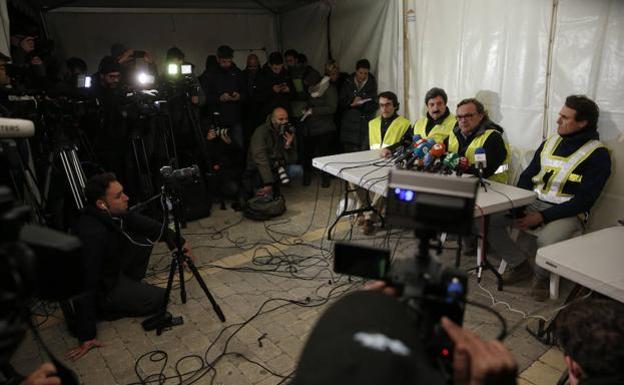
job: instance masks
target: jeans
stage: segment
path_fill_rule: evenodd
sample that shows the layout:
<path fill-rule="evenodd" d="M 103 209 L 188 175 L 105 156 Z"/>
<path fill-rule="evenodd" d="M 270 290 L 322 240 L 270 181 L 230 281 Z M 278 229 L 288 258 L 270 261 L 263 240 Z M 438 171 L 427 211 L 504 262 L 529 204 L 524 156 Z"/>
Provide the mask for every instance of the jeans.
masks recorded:
<path fill-rule="evenodd" d="M 563 218 L 541 225 L 537 228 L 529 232 L 521 231 L 516 242 L 511 238 L 508 229 L 515 220 L 501 213 L 491 215 L 491 223 L 488 235 L 488 240 L 491 248 L 504 260 L 512 267 L 516 267 L 529 258 L 533 258 L 539 248 L 572 238 L 576 234 L 583 231 L 584 226 L 581 220 L 577 216 Z M 539 200 L 528 206 L 527 211 L 541 211 L 553 205 Z M 535 275 L 538 280 L 546 280 L 549 276 L 549 272 L 535 264 L 534 269 Z"/>

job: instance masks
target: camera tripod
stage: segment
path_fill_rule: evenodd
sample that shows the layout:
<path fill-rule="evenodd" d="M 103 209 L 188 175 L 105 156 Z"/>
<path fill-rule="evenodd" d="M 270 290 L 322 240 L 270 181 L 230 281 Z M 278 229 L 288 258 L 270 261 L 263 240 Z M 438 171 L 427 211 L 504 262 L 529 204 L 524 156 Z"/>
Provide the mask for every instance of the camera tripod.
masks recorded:
<path fill-rule="evenodd" d="M 165 178 L 165 184 L 162 188 L 162 195 L 165 199 L 164 212 L 165 222 L 164 226 L 169 226 L 169 217 L 172 217 L 175 233 L 175 249 L 172 254 L 172 258 L 169 273 L 162 309 L 154 316 L 143 321 L 142 325 L 145 330 L 151 330 L 156 329 L 158 335 L 162 334 L 162 331 L 170 327 L 180 325 L 183 321 L 181 317 L 172 317 L 167 309 L 173 284 L 173 280 L 177 269 L 179 276 L 180 288 L 180 292 L 182 303 L 186 303 L 187 297 L 184 276 L 184 265 L 188 266 L 191 272 L 211 304 L 219 319 L 225 323 L 225 317 L 221 309 L 213 297 L 191 258 L 183 250 L 180 221 L 180 210 L 181 202 L 178 192 L 179 186 L 176 185 L 179 183 L 172 178 Z"/>

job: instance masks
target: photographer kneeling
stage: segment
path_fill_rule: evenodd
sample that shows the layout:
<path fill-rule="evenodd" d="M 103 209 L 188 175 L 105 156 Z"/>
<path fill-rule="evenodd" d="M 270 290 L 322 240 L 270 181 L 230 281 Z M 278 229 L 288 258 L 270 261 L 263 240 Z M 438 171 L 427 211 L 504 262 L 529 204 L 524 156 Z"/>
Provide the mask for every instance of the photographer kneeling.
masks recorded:
<path fill-rule="evenodd" d="M 145 275 L 154 243 L 160 241 L 166 242 L 170 250 L 175 249 L 174 232 L 162 224 L 147 217 L 128 211 L 128 197 L 124 192 L 123 187 L 111 172 L 93 176 L 87 183 L 85 190 L 87 204 L 80 217 L 75 228 L 76 234 L 82 243 L 83 263 L 87 293 L 73 302 L 75 317 L 73 322 L 68 321 L 69 327 L 79 340 L 81 345 L 69 351 L 66 358 L 75 360 L 87 353 L 91 348 L 103 346 L 96 338 L 96 318 L 115 319 L 123 317 L 145 316 L 158 312 L 163 304 L 165 289 L 142 282 Z M 184 243 L 184 250 L 187 255 L 192 256 L 188 243 Z"/>
<path fill-rule="evenodd" d="M 276 107 L 264 124 L 257 127 L 252 136 L 248 154 L 247 165 L 243 180 L 248 198 L 254 195 L 258 197 L 276 197 L 280 195 L 279 184 L 286 184 L 291 179 L 299 178 L 302 174 L 302 166 L 295 164 L 297 156 L 294 131 L 288 120 L 288 113 L 283 107 Z"/>

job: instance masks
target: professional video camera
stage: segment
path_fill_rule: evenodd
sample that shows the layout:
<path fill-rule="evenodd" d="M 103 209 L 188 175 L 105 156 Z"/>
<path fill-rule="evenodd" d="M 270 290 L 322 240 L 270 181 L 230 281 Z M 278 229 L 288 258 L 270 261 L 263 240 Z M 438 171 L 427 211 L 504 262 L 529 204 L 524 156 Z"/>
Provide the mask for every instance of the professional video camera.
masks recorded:
<path fill-rule="evenodd" d="M 291 134 L 294 134 L 296 129 L 294 125 L 292 123 L 288 122 L 285 123 L 280 125 L 279 128 L 279 134 L 280 136 L 287 132 Z"/>
<path fill-rule="evenodd" d="M 9 189 L 0 185 L 0 310 L 0 370 L 8 366 L 10 358 L 17 348 L 29 327 L 38 341 L 42 343 L 41 339 L 31 321 L 30 306 L 35 298 L 54 301 L 66 299 L 83 291 L 84 285 L 82 270 L 82 261 L 80 257 L 80 244 L 77 238 L 46 228 L 25 224 L 29 219 L 30 208 L 23 206 L 15 206 Z M 44 348 L 57 368 L 63 384 L 72 384 L 77 383 L 70 373 L 49 351 L 43 344 Z"/>
<path fill-rule="evenodd" d="M 387 193 L 387 220 L 389 224 L 413 230 L 419 241 L 417 254 L 413 258 L 397 261 L 390 267 L 389 250 L 374 249 L 343 243 L 335 243 L 334 270 L 339 273 L 361 276 L 367 278 L 384 280 L 399 290 L 401 300 L 414 311 L 414 323 L 419 329 L 431 363 L 438 368 L 449 378 L 451 374 L 452 346 L 439 324 L 441 317 L 446 316 L 458 324 L 462 324 L 467 291 L 467 279 L 465 273 L 444 266 L 428 252 L 433 248 L 441 253 L 441 243 L 434 240 L 439 232 L 470 234 L 477 191 L 477 180 L 469 178 L 451 178 L 434 174 L 416 173 L 404 170 L 391 170 Z"/>

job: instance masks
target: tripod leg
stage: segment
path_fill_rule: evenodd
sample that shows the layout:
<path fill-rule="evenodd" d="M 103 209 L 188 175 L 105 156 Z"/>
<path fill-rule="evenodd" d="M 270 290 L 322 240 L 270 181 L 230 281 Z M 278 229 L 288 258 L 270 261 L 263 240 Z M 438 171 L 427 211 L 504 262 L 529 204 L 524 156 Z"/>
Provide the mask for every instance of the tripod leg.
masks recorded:
<path fill-rule="evenodd" d="M 76 176 L 76 170 L 74 170 L 73 165 L 70 159 L 71 154 L 70 154 L 69 150 L 64 149 L 59 152 L 59 156 L 61 160 L 62 165 L 76 206 L 80 211 L 84 206 L 84 202 L 82 198 L 80 188 Z"/>
<path fill-rule="evenodd" d="M 189 256 L 185 256 L 184 260 L 202 289 L 210 302 L 213 308 L 219 319 L 224 323 L 226 319 L 221 309 L 210 292 L 203 279 L 199 273 L 195 265 Z"/>
<path fill-rule="evenodd" d="M 177 256 L 175 257 L 179 259 L 178 264 L 180 283 L 180 291 L 181 299 L 182 303 L 186 303 L 187 299 L 187 295 L 185 287 L 184 270 L 184 256 L 180 257 L 176 255 Z"/>

